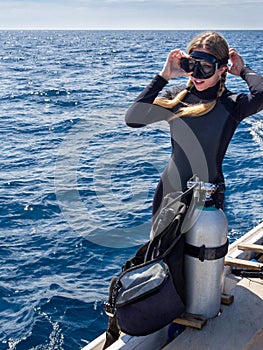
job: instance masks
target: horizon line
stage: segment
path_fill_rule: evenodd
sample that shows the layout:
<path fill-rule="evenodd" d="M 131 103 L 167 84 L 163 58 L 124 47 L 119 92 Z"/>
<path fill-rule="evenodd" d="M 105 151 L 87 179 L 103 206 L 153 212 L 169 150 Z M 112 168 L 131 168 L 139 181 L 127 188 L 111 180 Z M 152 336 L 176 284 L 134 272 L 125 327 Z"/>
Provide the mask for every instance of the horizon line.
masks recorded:
<path fill-rule="evenodd" d="M 59 31 L 60 30 L 67 31 L 65 30 L 71 31 L 75 31 L 73 30 L 80 31 L 148 31 L 152 30 L 163 31 L 188 31 L 201 30 L 208 31 L 206 30 L 221 31 L 223 30 L 228 31 L 262 31 L 263 29 L 263 28 L 186 28 L 188 29 L 180 28 L 54 28 L 22 28 L 24 27 L 18 28 L 0 28 L 1 31 L 8 30 L 12 31 L 19 30 L 42 31 L 55 30 Z"/>

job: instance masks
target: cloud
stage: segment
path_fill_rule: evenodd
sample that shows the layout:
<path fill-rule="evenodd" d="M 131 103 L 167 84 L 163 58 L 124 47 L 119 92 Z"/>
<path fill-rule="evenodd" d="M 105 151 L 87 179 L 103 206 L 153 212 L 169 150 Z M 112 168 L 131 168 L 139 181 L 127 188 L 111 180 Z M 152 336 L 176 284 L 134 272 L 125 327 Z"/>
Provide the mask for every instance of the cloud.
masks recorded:
<path fill-rule="evenodd" d="M 188 0 L 187 2 L 184 0 L 161 0 L 163 1 L 157 0 L 102 0 L 98 3 L 97 4 L 98 6 L 109 3 L 110 4 L 118 3 L 119 4 L 123 4 L 127 5 L 128 4 L 143 3 L 147 4 L 156 5 L 156 4 L 160 7 L 165 6 L 165 4 L 168 4 L 173 6 L 174 7 L 179 6 L 177 5 L 182 5 L 187 8 L 188 7 L 194 5 L 200 6 L 204 6 L 208 5 L 211 6 L 239 5 L 244 6 L 248 5 L 252 5 L 256 6 L 257 5 L 262 4 L 262 0 L 222 0 L 218 2 L 211 3 L 211 0 L 199 0 L 198 2 L 195 0 Z M 79 0 L 79 1 L 88 3 L 91 1 L 87 0 Z"/>
<path fill-rule="evenodd" d="M 12 0 L 6 1 L 0 0 L 1 9 L 0 14 L 0 29 L 97 29 L 204 29 L 258 29 L 262 28 L 262 15 L 263 5 L 262 0 L 234 0 L 230 1 L 224 0 L 212 3 L 207 0 L 201 0 L 197 1 L 189 0 L 165 0 L 161 1 L 153 0 L 102 0 L 100 1 L 88 0 Z"/>

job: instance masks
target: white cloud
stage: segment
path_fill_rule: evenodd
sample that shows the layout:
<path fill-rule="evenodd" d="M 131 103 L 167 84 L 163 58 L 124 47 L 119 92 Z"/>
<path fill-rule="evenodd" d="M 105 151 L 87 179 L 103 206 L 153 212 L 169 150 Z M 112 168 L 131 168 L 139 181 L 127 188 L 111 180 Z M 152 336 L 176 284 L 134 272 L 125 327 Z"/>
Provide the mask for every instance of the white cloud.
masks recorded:
<path fill-rule="evenodd" d="M 183 5 L 185 7 L 193 5 L 203 6 L 206 5 L 213 6 L 217 6 L 234 5 L 234 4 L 243 6 L 246 5 L 257 5 L 262 4 L 262 0 L 223 0 L 215 2 L 214 3 L 209 0 L 199 0 L 198 2 L 195 0 L 187 0 L 189 1 L 181 0 L 161 0 L 163 1 L 157 0 L 102 0 L 96 4 L 99 6 L 104 3 L 107 3 L 114 4 L 112 3 L 125 4 L 144 3 L 154 5 L 158 4 L 160 8 L 161 7 L 165 6 L 165 4 L 169 4 L 174 6 Z M 88 0 L 78 0 L 75 2 L 91 2 Z"/>
<path fill-rule="evenodd" d="M 229 1 L 225 0 L 213 2 L 206 0 L 193 1 L 177 0 L 102 0 L 100 1 L 88 0 L 12 0 L 6 1 L 0 0 L 1 11 L 0 12 L 0 29 L 10 28 L 15 29 L 109 29 L 215 29 L 258 29 L 262 28 L 262 15 L 263 5 L 262 0 L 235 0 Z"/>

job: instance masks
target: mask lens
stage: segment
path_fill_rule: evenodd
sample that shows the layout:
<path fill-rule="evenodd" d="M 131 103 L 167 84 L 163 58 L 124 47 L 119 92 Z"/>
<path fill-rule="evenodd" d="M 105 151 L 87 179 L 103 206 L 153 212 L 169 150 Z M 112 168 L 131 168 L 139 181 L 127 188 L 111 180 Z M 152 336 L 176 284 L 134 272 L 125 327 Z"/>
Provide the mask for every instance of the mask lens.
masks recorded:
<path fill-rule="evenodd" d="M 189 58 L 189 70 L 190 72 L 194 71 L 195 66 L 197 61 L 191 58 Z"/>
<path fill-rule="evenodd" d="M 196 60 L 193 71 L 193 75 L 192 76 L 199 79 L 207 79 L 213 76 L 216 70 L 216 66 L 208 64 L 208 63 L 204 61 L 200 61 Z"/>
<path fill-rule="evenodd" d="M 204 52 L 197 51 L 193 51 L 190 55 L 190 60 L 192 60 L 195 62 L 192 71 L 194 72 L 192 76 L 201 79 L 207 79 L 213 76 L 218 66 L 217 60 L 214 56 Z"/>
<path fill-rule="evenodd" d="M 188 73 L 192 71 L 189 66 L 189 59 L 187 58 L 182 58 L 180 61 L 180 65 L 183 70 Z"/>
<path fill-rule="evenodd" d="M 204 61 L 200 61 L 200 64 L 202 69 L 205 74 L 214 74 L 215 70 L 215 66 L 208 63 Z"/>

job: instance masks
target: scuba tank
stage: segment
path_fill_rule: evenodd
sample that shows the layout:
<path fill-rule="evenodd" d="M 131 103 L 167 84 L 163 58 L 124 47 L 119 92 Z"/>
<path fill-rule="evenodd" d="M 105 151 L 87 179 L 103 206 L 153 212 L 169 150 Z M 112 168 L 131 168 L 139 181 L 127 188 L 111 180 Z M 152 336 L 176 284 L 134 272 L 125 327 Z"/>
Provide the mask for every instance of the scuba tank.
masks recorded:
<path fill-rule="evenodd" d="M 211 318 L 217 315 L 220 310 L 221 296 L 223 283 L 224 258 L 228 249 L 228 241 L 227 237 L 228 231 L 228 225 L 226 217 L 222 209 L 216 208 L 211 196 L 217 189 L 217 185 L 201 182 L 197 177 L 196 181 L 190 181 L 187 183 L 188 187 L 194 186 L 193 199 L 188 212 L 184 232 L 186 229 L 185 240 L 185 252 L 184 261 L 186 297 L 186 312 Z"/>

